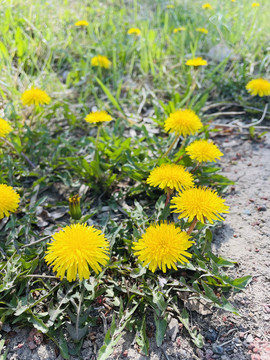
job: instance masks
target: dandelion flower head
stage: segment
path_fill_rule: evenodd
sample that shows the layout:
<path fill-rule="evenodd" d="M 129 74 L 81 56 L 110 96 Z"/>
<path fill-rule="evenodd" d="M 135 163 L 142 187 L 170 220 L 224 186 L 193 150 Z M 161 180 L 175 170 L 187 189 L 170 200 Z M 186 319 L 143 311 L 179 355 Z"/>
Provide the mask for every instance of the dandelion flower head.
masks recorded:
<path fill-rule="evenodd" d="M 4 217 L 8 217 L 11 213 L 16 211 L 19 205 L 20 197 L 19 195 L 12 187 L 5 184 L 0 184 L 0 219 L 3 219 Z"/>
<path fill-rule="evenodd" d="M 199 32 L 203 33 L 208 34 L 208 30 L 205 28 L 196 28 L 196 31 Z"/>
<path fill-rule="evenodd" d="M 208 65 L 208 62 L 201 57 L 197 57 L 197 58 L 190 59 L 186 61 L 186 65 L 188 66 L 192 66 L 196 67 L 200 66 L 204 66 Z"/>
<path fill-rule="evenodd" d="M 200 119 L 195 113 L 195 112 L 189 109 L 180 109 L 170 114 L 168 118 L 166 119 L 164 129 L 165 127 L 165 131 L 186 137 L 188 135 L 194 135 L 198 130 L 202 128 L 203 125 Z"/>
<path fill-rule="evenodd" d="M 105 111 L 95 111 L 97 112 L 92 112 L 87 115 L 85 119 L 88 123 L 95 123 L 108 122 L 112 120 L 112 117 Z"/>
<path fill-rule="evenodd" d="M 262 78 L 258 78 L 258 79 L 251 80 L 246 86 L 246 88 L 250 94 L 254 96 L 258 95 L 261 97 L 270 95 L 270 82 Z"/>
<path fill-rule="evenodd" d="M 260 3 L 256 2 L 254 2 L 254 4 L 253 2 L 251 6 L 254 7 L 259 7 L 260 5 Z"/>
<path fill-rule="evenodd" d="M 208 9 L 212 10 L 213 8 L 210 3 L 206 3 L 202 5 L 203 10 L 204 9 Z"/>
<path fill-rule="evenodd" d="M 196 161 L 200 163 L 203 162 L 213 161 L 216 162 L 216 159 L 220 159 L 220 157 L 224 155 L 223 154 L 219 149 L 212 141 L 210 142 L 207 140 L 197 140 L 193 142 L 186 148 L 186 152 L 190 157 L 191 159 Z"/>
<path fill-rule="evenodd" d="M 89 22 L 85 20 L 81 20 L 77 21 L 74 25 L 78 27 L 88 26 L 89 24 Z"/>
<path fill-rule="evenodd" d="M 137 36 L 140 36 L 141 34 L 141 30 L 138 28 L 130 28 L 127 33 L 128 35 L 132 35 L 133 34 Z"/>
<path fill-rule="evenodd" d="M 21 98 L 22 104 L 28 106 L 33 105 L 37 106 L 41 105 L 48 104 L 51 102 L 51 99 L 46 92 L 38 88 L 34 88 L 27 90 L 22 94 Z"/>
<path fill-rule="evenodd" d="M 169 4 L 165 7 L 168 9 L 173 9 L 176 7 L 172 4 Z"/>
<path fill-rule="evenodd" d="M 106 56 L 100 55 L 96 55 L 98 56 L 93 57 L 91 61 L 91 65 L 95 67 L 99 67 L 108 69 L 110 68 L 112 63 L 111 62 Z"/>
<path fill-rule="evenodd" d="M 182 32 L 180 31 L 185 31 L 186 29 L 186 27 L 177 27 L 179 28 L 175 28 L 173 31 L 173 33 Z"/>
<path fill-rule="evenodd" d="M 146 181 L 150 185 L 154 187 L 158 187 L 162 189 L 169 190 L 167 189 L 180 191 L 184 189 L 189 188 L 194 186 L 194 181 L 193 177 L 182 165 L 172 164 L 162 164 L 162 165 L 152 170 L 149 176 Z"/>
<path fill-rule="evenodd" d="M 0 137 L 5 137 L 13 130 L 12 128 L 7 121 L 1 118 L 0 119 Z"/>
<path fill-rule="evenodd" d="M 90 276 L 89 266 L 95 273 L 99 273 L 102 270 L 100 265 L 105 266 L 109 259 L 109 243 L 102 232 L 96 229 L 92 226 L 88 226 L 85 224 L 72 224 L 74 225 L 64 227 L 61 231 L 54 234 L 52 238 L 53 242 L 48 244 L 48 249 L 46 252 L 45 260 L 47 264 L 53 267 L 53 270 L 62 280 L 66 272 L 68 281 L 75 281 L 78 274 L 79 280 L 88 279 Z"/>
<path fill-rule="evenodd" d="M 190 236 L 185 232 L 181 231 L 181 229 L 175 227 L 174 223 L 166 223 L 155 224 L 148 227 L 142 237 L 133 247 L 134 253 L 143 264 L 144 267 L 149 266 L 149 270 L 153 272 L 158 268 L 162 270 L 165 273 L 167 269 L 173 268 L 177 271 L 176 262 L 185 263 L 189 261 L 185 258 L 190 258 L 193 256 L 185 250 L 189 249 L 192 245 L 194 241 L 189 241 Z"/>
<path fill-rule="evenodd" d="M 186 190 L 176 196 L 172 198 L 171 203 L 172 204 L 171 208 L 174 208 L 173 212 L 179 213 L 179 219 L 187 217 L 190 222 L 196 217 L 200 222 L 204 223 L 206 218 L 212 225 L 214 220 L 225 220 L 219 213 L 228 213 L 229 207 L 224 204 L 225 200 L 218 196 L 217 192 L 209 188 L 203 187 L 199 187 Z"/>

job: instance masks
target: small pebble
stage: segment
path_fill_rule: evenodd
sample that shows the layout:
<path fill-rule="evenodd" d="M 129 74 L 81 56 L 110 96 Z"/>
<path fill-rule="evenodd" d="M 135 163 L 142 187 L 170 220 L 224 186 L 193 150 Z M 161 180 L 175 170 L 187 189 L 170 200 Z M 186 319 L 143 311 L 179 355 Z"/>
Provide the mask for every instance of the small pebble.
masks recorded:
<path fill-rule="evenodd" d="M 209 329 L 205 334 L 205 338 L 206 340 L 210 340 L 211 342 L 215 342 L 218 336 L 218 334 L 214 329 L 210 328 Z"/>
<path fill-rule="evenodd" d="M 267 211 L 267 208 L 264 206 L 258 206 L 257 209 L 259 212 L 266 211 Z"/>
<path fill-rule="evenodd" d="M 220 355 L 222 355 L 224 351 L 223 347 L 219 345 L 215 344 L 213 344 L 212 347 L 214 353 Z"/>

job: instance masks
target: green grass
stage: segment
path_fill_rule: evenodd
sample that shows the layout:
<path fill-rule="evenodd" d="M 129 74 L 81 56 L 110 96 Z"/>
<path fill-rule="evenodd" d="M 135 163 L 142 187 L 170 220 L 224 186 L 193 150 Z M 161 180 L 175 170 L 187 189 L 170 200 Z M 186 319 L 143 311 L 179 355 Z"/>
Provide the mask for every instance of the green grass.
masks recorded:
<path fill-rule="evenodd" d="M 0 321 L 14 323 L 30 323 L 56 342 L 65 358 L 70 356 L 65 336 L 69 336 L 77 345 L 74 351 L 78 353 L 90 321 L 94 327 L 100 318 L 93 309 L 100 299 L 112 307 L 120 324 L 118 329 L 113 321 L 105 340 L 106 346 L 100 349 L 99 359 L 106 359 L 125 327 L 137 331 L 137 341 L 146 354 L 149 346 L 145 331 L 146 314 L 150 307 L 155 315 L 157 345 L 161 344 L 167 324 L 168 306 L 184 325 L 196 346 L 202 346 L 202 337 L 189 327 L 187 313 L 177 296 L 177 290 L 189 292 L 219 308 L 236 312 L 224 297 L 219 298 L 216 293 L 243 289 L 251 278 L 231 279 L 223 273 L 221 267 L 235 264 L 212 255 L 210 245 L 212 238 L 211 225 L 197 227 L 192 263 L 186 266 L 178 265 L 178 272 L 171 271 L 166 275 L 167 285 L 161 288 L 159 278 L 138 264 L 131 251 L 132 241 L 137 241 L 151 222 L 173 220 L 169 208 L 164 206 L 165 196 L 162 192 L 147 185 L 145 180 L 153 168 L 165 161 L 175 161 L 181 157 L 180 163 L 194 171 L 198 184 L 212 186 L 222 194 L 232 182 L 218 174 L 219 167 L 212 164 L 197 169 L 182 149 L 174 149 L 165 160 L 162 156 L 174 139 L 163 130 L 164 120 L 175 109 L 191 107 L 201 118 L 205 125 L 197 136 L 187 138 L 189 143 L 197 137 L 208 138 L 213 130 L 207 125 L 212 113 L 238 108 L 246 111 L 248 121 L 255 116 L 259 118 L 264 106 L 263 100 L 248 96 L 245 86 L 250 79 L 258 77 L 269 78 L 269 34 L 270 30 L 267 1 L 261 1 L 260 8 L 251 8 L 252 1 L 238 0 L 234 3 L 228 0 L 210 1 L 215 10 L 202 10 L 203 1 L 85 1 L 6 1 L 1 3 L 0 44 L 0 84 L 2 117 L 12 124 L 14 131 L 8 138 L 12 146 L 0 140 L 0 182 L 14 187 L 20 192 L 22 199 L 18 213 L 0 222 L 0 268 L 1 272 L 0 299 Z M 24 246 L 70 223 L 68 212 L 68 197 L 80 192 L 84 220 L 101 229 L 110 241 L 112 261 L 101 274 L 86 281 L 70 283 L 45 276 L 55 276 L 44 262 L 45 240 L 34 246 Z M 35 110 L 21 105 L 21 94 L 33 85 L 42 88 L 53 98 L 51 104 Z M 96 141 L 96 129 L 85 122 L 84 118 L 94 108 L 107 110 L 115 120 L 101 127 L 98 145 Z M 106 55 L 112 62 L 110 70 L 91 67 L 91 59 L 98 54 Z M 185 65 L 186 60 L 199 55 L 208 61 L 208 66 L 194 70 Z M 231 50 L 231 56 L 216 62 L 210 54 L 217 45 Z M 141 28 L 141 37 L 127 36 L 129 27 Z M 76 29 L 74 22 L 82 19 L 89 21 L 89 27 Z M 174 34 L 172 29 L 185 25 L 186 31 Z M 208 35 L 194 31 L 198 27 L 208 28 Z M 181 219 L 180 226 L 186 229 L 191 225 Z M 167 4 L 174 4 L 174 9 L 167 8 Z M 40 226 L 40 219 L 48 223 Z M 56 217 L 64 210 L 64 216 Z"/>

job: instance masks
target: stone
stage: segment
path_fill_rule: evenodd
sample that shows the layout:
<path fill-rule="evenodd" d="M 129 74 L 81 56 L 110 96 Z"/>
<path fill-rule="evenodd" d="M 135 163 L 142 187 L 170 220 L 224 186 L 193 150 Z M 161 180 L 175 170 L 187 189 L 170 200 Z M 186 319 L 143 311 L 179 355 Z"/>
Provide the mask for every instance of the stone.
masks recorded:
<path fill-rule="evenodd" d="M 179 323 L 177 319 L 172 317 L 168 325 L 167 334 L 169 338 L 171 338 L 172 341 L 175 341 L 177 335 L 179 331 Z"/>
<path fill-rule="evenodd" d="M 249 334 L 246 339 L 246 342 L 249 344 L 253 342 L 254 340 L 253 336 L 250 334 Z"/>
<path fill-rule="evenodd" d="M 215 344 L 213 344 L 212 347 L 214 353 L 218 355 L 222 355 L 224 351 L 223 347 L 219 345 Z"/>
<path fill-rule="evenodd" d="M 210 340 L 211 342 L 215 342 L 217 339 L 218 335 L 217 331 L 212 328 L 209 328 L 207 332 L 205 334 L 205 338 L 206 340 Z"/>

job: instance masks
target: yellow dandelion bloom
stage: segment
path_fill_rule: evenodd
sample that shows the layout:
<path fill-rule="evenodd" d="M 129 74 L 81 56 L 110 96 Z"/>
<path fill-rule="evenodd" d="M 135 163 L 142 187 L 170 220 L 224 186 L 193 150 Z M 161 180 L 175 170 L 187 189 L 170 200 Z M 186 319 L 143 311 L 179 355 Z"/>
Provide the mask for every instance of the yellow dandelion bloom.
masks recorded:
<path fill-rule="evenodd" d="M 269 81 L 262 78 L 258 78 L 258 79 L 251 80 L 246 86 L 246 88 L 250 94 L 254 96 L 258 95 L 261 97 L 270 95 L 270 83 Z"/>
<path fill-rule="evenodd" d="M 72 224 L 74 225 L 64 227 L 61 231 L 54 234 L 52 238 L 53 242 L 48 244 L 48 249 L 46 252 L 45 260 L 49 266 L 53 266 L 53 270 L 62 280 L 66 272 L 67 274 L 67 280 L 70 281 L 76 280 L 78 274 L 80 280 L 87 279 L 90 277 L 90 272 L 89 267 L 94 270 L 95 273 L 99 273 L 102 270 L 100 265 L 105 266 L 109 259 L 109 243 L 102 232 L 96 229 L 92 226 L 88 226 L 85 224 Z"/>
<path fill-rule="evenodd" d="M 198 58 L 194 58 L 186 61 L 186 65 L 188 66 L 192 66 L 196 67 L 200 66 L 204 66 L 208 65 L 208 62 L 201 57 L 196 57 Z"/>
<path fill-rule="evenodd" d="M 237 0 L 231 0 L 231 2 L 235 2 Z"/>
<path fill-rule="evenodd" d="M 199 32 L 203 33 L 208 34 L 208 30 L 205 28 L 196 28 L 196 31 Z"/>
<path fill-rule="evenodd" d="M 185 31 L 186 29 L 186 27 L 177 27 L 179 28 L 175 28 L 173 31 L 173 33 L 182 32 L 180 31 Z"/>
<path fill-rule="evenodd" d="M 212 225 L 213 220 L 225 220 L 219 213 L 228 213 L 229 207 L 223 203 L 226 201 L 218 196 L 217 192 L 209 188 L 199 187 L 195 188 L 188 189 L 180 193 L 176 196 L 172 198 L 171 203 L 172 204 L 171 208 L 174 208 L 173 212 L 180 213 L 179 218 L 185 218 L 187 217 L 190 222 L 196 217 L 200 222 L 204 223 L 206 218 Z"/>
<path fill-rule="evenodd" d="M 1 118 L 0 119 L 0 137 L 6 137 L 13 129 L 6 120 L 5 120 Z"/>
<path fill-rule="evenodd" d="M 177 135 L 181 135 L 185 137 L 188 135 L 194 135 L 203 125 L 201 122 L 200 118 L 195 114 L 195 112 L 189 109 L 180 109 L 170 114 L 170 116 L 166 119 L 164 128 L 166 132 L 173 133 Z"/>
<path fill-rule="evenodd" d="M 51 99 L 46 92 L 38 88 L 34 88 L 27 90 L 22 94 L 21 98 L 22 104 L 28 106 L 33 105 L 37 106 L 41 105 L 48 104 L 51 102 Z"/>
<path fill-rule="evenodd" d="M 162 164 L 162 165 L 152 170 L 149 176 L 146 181 L 150 185 L 154 187 L 159 187 L 166 190 L 168 189 L 180 191 L 181 190 L 195 186 L 194 185 L 194 180 L 192 175 L 186 169 L 186 168 L 181 165 L 173 164 Z"/>
<path fill-rule="evenodd" d="M 254 4 L 253 2 L 251 6 L 254 7 L 259 7 L 260 5 L 260 3 L 256 2 L 254 2 Z"/>
<path fill-rule="evenodd" d="M 89 24 L 89 22 L 85 20 L 81 20 L 77 21 L 74 25 L 78 27 L 88 26 Z"/>
<path fill-rule="evenodd" d="M 204 9 L 208 9 L 212 10 L 213 8 L 210 3 L 206 3 L 202 5 L 203 10 Z"/>
<path fill-rule="evenodd" d="M 93 57 L 91 61 L 91 65 L 95 67 L 99 67 L 108 69 L 110 68 L 112 64 L 110 60 L 105 56 L 100 55 L 96 55 L 98 56 Z"/>
<path fill-rule="evenodd" d="M 141 32 L 142 31 L 138 28 L 130 28 L 127 33 L 128 35 L 132 35 L 133 34 L 137 36 L 140 36 Z"/>
<path fill-rule="evenodd" d="M 176 7 L 174 5 L 170 4 L 169 4 L 165 7 L 168 9 L 173 9 Z"/>
<path fill-rule="evenodd" d="M 181 231 L 181 229 L 175 227 L 174 223 L 168 223 L 164 223 L 152 225 L 148 227 L 140 240 L 133 245 L 134 254 L 138 257 L 139 261 L 143 262 L 143 267 L 149 266 L 149 270 L 153 272 L 158 268 L 162 270 L 165 274 L 166 270 L 172 268 L 177 270 L 176 262 L 185 263 L 189 261 L 185 258 L 190 258 L 193 256 L 185 250 L 190 248 L 194 242 L 189 240 L 190 236 L 185 232 Z"/>
<path fill-rule="evenodd" d="M 190 157 L 193 160 L 195 160 L 200 163 L 203 162 L 212 161 L 216 162 L 216 159 L 220 159 L 220 157 L 224 155 L 223 154 L 219 149 L 213 142 L 209 142 L 208 140 L 197 140 L 192 143 L 186 148 L 186 152 Z"/>
<path fill-rule="evenodd" d="M 15 191 L 12 187 L 5 184 L 0 184 L 0 219 L 2 219 L 9 216 L 11 212 L 15 212 L 19 206 L 20 198 L 19 194 Z"/>
<path fill-rule="evenodd" d="M 87 115 L 85 119 L 88 123 L 95 123 L 108 122 L 112 120 L 112 117 L 105 111 L 95 111 L 97 112 L 92 112 Z"/>

